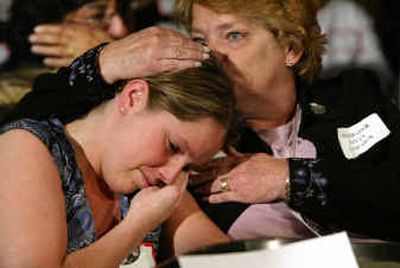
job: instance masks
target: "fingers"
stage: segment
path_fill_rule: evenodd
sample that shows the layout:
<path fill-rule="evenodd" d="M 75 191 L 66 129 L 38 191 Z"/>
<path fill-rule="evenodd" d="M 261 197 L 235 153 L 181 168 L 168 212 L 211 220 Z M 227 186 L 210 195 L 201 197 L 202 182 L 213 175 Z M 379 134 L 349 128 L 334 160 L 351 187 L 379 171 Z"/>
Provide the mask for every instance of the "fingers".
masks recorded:
<path fill-rule="evenodd" d="M 193 47 L 170 46 L 163 49 L 160 53 L 160 58 L 159 62 L 161 71 L 172 71 L 201 66 L 203 60 L 209 59 L 210 55 L 202 48 L 193 49 Z"/>
<path fill-rule="evenodd" d="M 227 176 L 223 177 L 220 177 L 212 182 L 210 188 L 210 193 L 229 192 L 235 191 L 234 190 L 234 188 L 232 186 L 232 182 L 229 177 L 225 177 Z"/>
<path fill-rule="evenodd" d="M 184 60 L 166 59 L 163 59 L 159 60 L 159 65 L 160 63 L 159 70 L 160 72 L 171 71 L 175 71 L 184 69 L 188 68 L 192 68 L 201 66 L 201 61 L 193 60 Z"/>
<path fill-rule="evenodd" d="M 36 54 L 41 55 L 57 57 L 68 56 L 68 54 L 66 48 L 63 46 L 57 45 L 53 46 L 41 45 L 34 45 L 31 47 L 31 51 Z"/>
<path fill-rule="evenodd" d="M 208 198 L 209 203 L 221 203 L 226 202 L 237 201 L 235 198 L 235 192 L 231 191 L 227 191 L 229 192 L 222 192 L 210 195 Z"/>
<path fill-rule="evenodd" d="M 29 36 L 29 41 L 33 44 L 48 44 L 50 45 L 62 43 L 67 43 L 71 41 L 70 38 L 70 29 L 64 25 L 60 24 L 56 25 L 42 25 L 35 27 L 34 32 L 34 33 Z"/>
<path fill-rule="evenodd" d="M 59 33 L 62 31 L 63 27 L 61 24 L 39 24 L 41 25 L 37 25 L 34 29 L 34 33 Z"/>
<path fill-rule="evenodd" d="M 189 181 L 189 177 L 187 172 L 181 172 L 178 176 L 176 180 L 174 181 L 172 185 L 174 185 L 178 187 L 182 190 L 186 190 Z"/>
<path fill-rule="evenodd" d="M 33 34 L 29 36 L 29 42 L 34 45 L 37 44 L 45 44 L 50 45 L 59 44 L 60 42 L 60 34 L 52 34 L 43 33 L 39 34 Z"/>
<path fill-rule="evenodd" d="M 68 66 L 70 63 L 72 59 L 70 58 L 60 58 L 46 57 L 43 61 L 43 63 L 47 66 L 54 68 L 59 68 L 64 66 Z"/>
<path fill-rule="evenodd" d="M 188 60 L 188 59 L 201 61 L 202 60 L 208 59 L 210 57 L 209 52 L 209 51 L 202 47 L 198 47 L 196 43 L 195 46 L 190 46 L 190 44 L 186 45 L 172 45 L 165 47 L 164 51 L 163 52 L 163 57 L 166 59 Z"/>
<path fill-rule="evenodd" d="M 213 182 L 210 186 L 209 190 L 211 194 L 205 199 L 208 199 L 208 202 L 213 203 L 220 203 L 225 202 L 238 201 L 237 196 L 237 194 L 235 190 L 232 186 L 232 181 L 228 178 L 230 177 L 221 177 L 214 181 Z"/>

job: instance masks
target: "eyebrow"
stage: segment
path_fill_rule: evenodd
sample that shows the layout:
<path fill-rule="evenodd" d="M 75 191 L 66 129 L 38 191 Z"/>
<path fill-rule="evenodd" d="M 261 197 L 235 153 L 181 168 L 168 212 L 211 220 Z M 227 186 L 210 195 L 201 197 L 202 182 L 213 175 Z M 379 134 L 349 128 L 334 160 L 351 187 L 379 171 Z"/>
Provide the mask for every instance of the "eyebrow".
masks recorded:
<path fill-rule="evenodd" d="M 92 3 L 88 3 L 82 6 L 84 9 L 89 10 L 96 10 L 96 9 L 100 11 L 105 11 L 107 8 L 107 4 L 102 2 L 90 2 Z"/>
<path fill-rule="evenodd" d="M 217 26 L 216 29 L 219 31 L 223 31 L 234 27 L 235 26 L 234 24 L 236 23 L 230 22 L 225 22 L 227 23 L 223 23 Z M 201 33 L 202 31 L 194 27 L 192 29 L 192 33 L 196 32 Z M 239 23 L 241 22 L 236 22 Z"/>

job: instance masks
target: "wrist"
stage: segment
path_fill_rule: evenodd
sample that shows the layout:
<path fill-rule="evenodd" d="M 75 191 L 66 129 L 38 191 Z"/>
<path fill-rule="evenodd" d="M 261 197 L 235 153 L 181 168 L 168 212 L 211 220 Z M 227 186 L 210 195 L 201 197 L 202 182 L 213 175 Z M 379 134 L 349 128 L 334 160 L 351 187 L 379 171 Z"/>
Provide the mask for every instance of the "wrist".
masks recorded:
<path fill-rule="evenodd" d="M 116 82 L 117 80 L 112 75 L 113 66 L 112 65 L 108 59 L 107 52 L 110 46 L 106 45 L 101 51 L 99 51 L 97 59 L 97 69 L 99 74 L 106 83 L 110 85 Z"/>
<path fill-rule="evenodd" d="M 290 174 L 288 161 L 285 159 L 278 159 L 283 162 L 282 163 L 280 179 L 279 196 L 279 200 L 281 200 L 287 203 L 289 202 L 290 196 Z"/>
<path fill-rule="evenodd" d="M 288 204 L 290 201 L 291 189 L 290 178 L 290 174 L 288 174 L 285 179 L 285 186 L 284 193 L 284 197 L 283 201 Z"/>

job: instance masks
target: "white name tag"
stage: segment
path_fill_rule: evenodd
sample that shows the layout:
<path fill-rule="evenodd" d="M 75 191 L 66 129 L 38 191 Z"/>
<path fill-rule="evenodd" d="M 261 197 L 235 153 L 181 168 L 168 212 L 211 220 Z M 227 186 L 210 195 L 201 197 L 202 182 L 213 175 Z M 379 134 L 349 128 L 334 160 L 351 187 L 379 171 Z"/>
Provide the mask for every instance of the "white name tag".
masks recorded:
<path fill-rule="evenodd" d="M 350 127 L 346 128 L 338 128 L 337 130 L 339 142 L 341 147 L 344 154 L 347 159 L 353 159 L 357 157 L 368 150 L 374 145 L 385 138 L 390 134 L 390 130 L 386 126 L 379 116 L 375 113 L 373 113 L 356 124 Z"/>
<path fill-rule="evenodd" d="M 138 251 L 136 248 L 124 261 L 119 267 L 122 268 L 144 268 L 155 267 L 156 265 L 154 249 L 154 247 L 152 243 L 142 242 Z"/>

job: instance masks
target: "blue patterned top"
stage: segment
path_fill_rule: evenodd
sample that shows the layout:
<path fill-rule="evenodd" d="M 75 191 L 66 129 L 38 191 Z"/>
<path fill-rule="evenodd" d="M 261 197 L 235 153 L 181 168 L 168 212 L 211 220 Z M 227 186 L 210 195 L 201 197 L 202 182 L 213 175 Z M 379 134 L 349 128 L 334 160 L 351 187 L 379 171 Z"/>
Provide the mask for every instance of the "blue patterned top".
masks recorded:
<path fill-rule="evenodd" d="M 68 227 L 68 239 L 67 254 L 87 246 L 96 241 L 96 236 L 93 216 L 92 215 L 84 188 L 84 183 L 82 173 L 78 166 L 73 149 L 65 134 L 63 124 L 57 119 L 52 119 L 39 121 L 32 119 L 23 119 L 6 124 L 0 128 L 0 134 L 12 129 L 23 129 L 27 130 L 39 138 L 46 146 L 50 152 L 57 166 L 61 179 L 65 202 L 67 223 Z M 147 236 L 144 241 L 153 243 L 157 250 L 158 244 L 160 229 L 159 228 Z M 129 208 L 130 201 L 127 196 L 121 196 L 120 204 L 121 214 L 124 218 Z"/>

